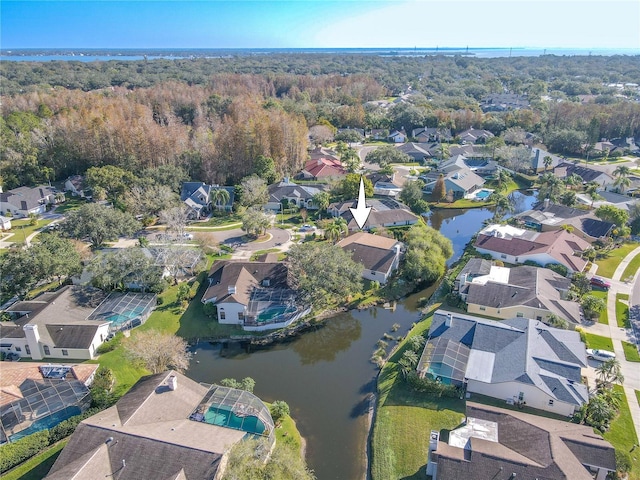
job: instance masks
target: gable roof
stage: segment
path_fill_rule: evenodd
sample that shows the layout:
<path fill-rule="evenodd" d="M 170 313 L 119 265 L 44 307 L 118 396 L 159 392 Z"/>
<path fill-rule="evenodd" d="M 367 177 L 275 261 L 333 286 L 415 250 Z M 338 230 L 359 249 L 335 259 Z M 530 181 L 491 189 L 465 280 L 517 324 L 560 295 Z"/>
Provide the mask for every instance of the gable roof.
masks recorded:
<path fill-rule="evenodd" d="M 193 421 L 188 418 L 208 392 L 208 388 L 176 372 L 171 371 L 144 377 L 113 406 L 85 420 L 79 425 L 46 478 L 52 480 L 72 478 L 85 479 L 106 478 L 117 472 L 120 480 L 152 478 L 163 479 L 213 479 L 219 469 L 222 456 L 232 445 L 239 442 L 247 432 L 220 427 L 203 422 Z M 177 379 L 177 389 L 171 390 L 168 386 L 171 375 Z"/>
<path fill-rule="evenodd" d="M 594 478 L 584 465 L 589 465 L 615 472 L 615 451 L 611 444 L 595 433 L 591 427 L 476 403 L 467 401 L 465 427 L 452 431 L 450 438 L 454 436 L 461 430 L 466 430 L 461 436 L 468 441 L 464 447 L 438 442 L 436 453 L 438 480 L 457 480 L 463 478 L 493 478 L 496 471 L 509 472 L 513 478 L 533 479 L 546 479 L 587 480 Z M 483 424 L 479 434 L 466 427 L 475 423 Z M 482 433 L 491 428 L 496 429 L 496 435 L 492 438 Z"/>
<path fill-rule="evenodd" d="M 434 372 L 433 359 L 433 344 L 436 339 L 444 339 L 464 345 L 470 349 L 469 356 L 456 367 L 465 372 L 465 378 L 485 383 L 513 382 L 534 385 L 548 396 L 578 406 L 589 400 L 586 386 L 581 384 L 581 368 L 587 365 L 586 352 L 578 332 L 551 328 L 539 321 L 523 318 L 516 318 L 500 322 L 439 310 L 434 313 L 427 343 L 419 361 L 417 371 L 446 377 L 446 372 Z"/>
<path fill-rule="evenodd" d="M 317 178 L 322 178 L 345 175 L 347 171 L 339 160 L 321 157 L 317 159 L 311 160 L 306 163 L 302 170 L 311 176 Z"/>
<path fill-rule="evenodd" d="M 583 182 L 597 181 L 603 184 L 612 184 L 614 181 L 613 177 L 604 172 L 573 163 L 563 162 L 557 166 L 561 169 L 566 169 L 566 176 L 576 175 L 582 178 Z"/>
<path fill-rule="evenodd" d="M 539 148 L 531 148 L 531 167 L 535 170 L 546 168 L 544 162 L 545 157 L 550 157 L 552 161 L 550 167 L 553 168 L 557 166 L 563 162 L 562 158 L 558 156 Z"/>
<path fill-rule="evenodd" d="M 471 279 L 467 285 L 461 287 L 461 292 L 467 295 L 467 303 L 499 309 L 517 306 L 527 306 L 538 309 L 546 310 L 558 316 L 574 323 L 579 323 L 581 319 L 580 307 L 577 303 L 562 299 L 562 291 L 568 291 L 571 281 L 551 270 L 529 266 L 522 266 L 511 268 L 498 267 L 492 266 L 491 270 L 498 269 L 507 270 L 507 281 L 492 278 L 491 274 L 477 275 Z"/>
<path fill-rule="evenodd" d="M 307 200 L 311 200 L 315 195 L 323 190 L 318 186 L 299 185 L 290 181 L 285 181 L 268 186 L 269 198 L 269 202 L 279 203 L 284 198 L 293 198 Z"/>
<path fill-rule="evenodd" d="M 233 302 L 248 305 L 253 290 L 262 285 L 265 280 L 269 280 L 269 288 L 287 288 L 287 268 L 283 263 L 273 262 L 218 261 L 214 263 L 209 273 L 209 285 L 202 298 L 203 302 L 212 301 L 216 303 Z"/>
<path fill-rule="evenodd" d="M 364 232 L 358 232 L 348 236 L 336 244 L 344 250 L 351 252 L 353 260 L 363 265 L 366 270 L 388 274 L 398 253 L 395 247 L 400 244 L 396 240 Z"/>
<path fill-rule="evenodd" d="M 48 202 L 51 197 L 55 195 L 56 191 L 53 187 L 46 186 L 30 187 L 23 186 L 0 193 L 0 201 L 10 203 L 22 210 L 31 210 L 43 204 Z"/>
<path fill-rule="evenodd" d="M 596 217 L 593 212 L 552 203 L 546 202 L 540 202 L 531 209 L 516 215 L 515 218 L 526 222 L 560 228 L 561 226 L 566 224 L 571 225 L 587 235 L 594 238 L 598 238 L 606 236 L 615 225 L 610 222 L 606 222 Z"/>
<path fill-rule="evenodd" d="M 545 253 L 572 271 L 582 271 L 586 265 L 587 261 L 574 255 L 575 252 L 581 252 L 589 248 L 589 243 L 575 235 L 564 230 L 551 231 L 539 233 L 502 225 L 490 225 L 479 231 L 474 247 L 502 254 L 514 256 L 527 256 Z"/>
<path fill-rule="evenodd" d="M 418 222 L 418 217 L 408 210 L 407 206 L 397 200 L 389 198 L 383 199 L 367 199 L 367 206 L 372 208 L 363 228 L 367 229 L 381 226 L 397 224 L 412 224 Z M 347 223 L 349 230 L 353 230 L 360 229 L 349 208 L 356 208 L 356 200 L 350 200 L 348 201 L 333 203 L 329 205 L 328 211 L 333 212 L 334 216 L 341 216 Z"/>

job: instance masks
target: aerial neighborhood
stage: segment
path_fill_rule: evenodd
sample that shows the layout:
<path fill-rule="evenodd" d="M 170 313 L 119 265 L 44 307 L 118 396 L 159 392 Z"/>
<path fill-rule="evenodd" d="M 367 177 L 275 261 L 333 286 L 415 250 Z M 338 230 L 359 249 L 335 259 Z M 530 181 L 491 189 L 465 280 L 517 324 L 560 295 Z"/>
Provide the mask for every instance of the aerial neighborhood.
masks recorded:
<path fill-rule="evenodd" d="M 607 79 L 633 77 L 640 63 L 602 65 L 600 60 L 531 58 L 518 80 L 505 60 L 440 55 L 396 59 L 407 71 L 398 74 L 383 57 L 363 56 L 360 73 L 349 73 L 347 58 L 337 56 L 321 71 L 313 54 L 265 56 L 191 59 L 192 80 L 184 80 L 169 60 L 144 60 L 134 77 L 127 61 L 112 64 L 123 78 L 145 78 L 145 83 L 94 83 L 109 72 L 86 73 L 80 64 L 72 87 L 56 85 L 68 72 L 56 65 L 26 91 L 13 77 L 3 89 L 0 208 L 0 471 L 12 475 L 33 463 L 46 479 L 220 479 L 429 478 L 433 480 L 488 479 L 640 479 L 640 148 L 640 89 L 634 83 L 610 86 Z M 28 84 L 29 62 L 8 62 L 1 75 L 17 68 Z M 554 81 L 537 79 L 537 61 L 554 71 Z M 609 78 L 593 72 L 615 69 Z M 161 61 L 172 75 L 159 74 Z"/>

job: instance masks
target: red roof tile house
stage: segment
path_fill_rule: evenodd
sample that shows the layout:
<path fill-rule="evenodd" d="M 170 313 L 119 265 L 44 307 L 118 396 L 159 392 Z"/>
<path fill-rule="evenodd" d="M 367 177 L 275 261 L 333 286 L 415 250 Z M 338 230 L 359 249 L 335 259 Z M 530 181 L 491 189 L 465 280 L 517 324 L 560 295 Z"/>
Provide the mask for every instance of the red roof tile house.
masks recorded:
<path fill-rule="evenodd" d="M 482 254 L 489 254 L 495 259 L 514 264 L 521 264 L 527 261 L 532 261 L 542 266 L 550 264 L 560 264 L 565 266 L 570 274 L 583 271 L 588 261 L 578 256 L 590 247 L 589 243 L 577 236 L 564 230 L 543 232 L 536 232 L 522 229 L 507 225 L 492 224 L 480 231 L 474 245 L 477 251 Z"/>
<path fill-rule="evenodd" d="M 318 158 L 320 159 L 311 160 L 306 163 L 298 177 L 298 178 L 308 180 L 320 180 L 330 178 L 338 177 L 346 175 L 347 171 L 339 160 L 328 158 Z"/>

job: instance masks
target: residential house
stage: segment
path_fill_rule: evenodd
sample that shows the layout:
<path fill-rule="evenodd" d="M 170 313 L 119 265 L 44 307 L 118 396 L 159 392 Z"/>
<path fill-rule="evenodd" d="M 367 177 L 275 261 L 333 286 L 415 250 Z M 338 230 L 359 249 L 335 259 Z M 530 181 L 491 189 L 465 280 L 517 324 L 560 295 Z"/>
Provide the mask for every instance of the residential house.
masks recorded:
<path fill-rule="evenodd" d="M 484 178 L 494 176 L 500 168 L 496 161 L 483 158 L 465 158 L 464 162 L 468 166 L 471 171 Z"/>
<path fill-rule="evenodd" d="M 593 212 L 589 210 L 580 209 L 552 203 L 547 199 L 538 203 L 531 209 L 516 215 L 514 219 L 528 228 L 529 227 L 541 232 L 559 230 L 569 225 L 573 228 L 572 232 L 592 244 L 595 240 L 602 240 L 609 236 L 614 227 L 613 223 L 604 221 L 595 216 Z"/>
<path fill-rule="evenodd" d="M 395 172 L 390 175 L 374 172 L 365 176 L 372 182 L 374 189 L 374 195 L 379 196 L 397 197 L 402 190 L 402 185 L 397 181 Z"/>
<path fill-rule="evenodd" d="M 211 212 L 211 192 L 214 186 L 199 182 L 186 182 L 182 184 L 181 199 L 188 209 L 188 217 L 191 219 L 197 219 L 204 218 L 207 214 Z"/>
<path fill-rule="evenodd" d="M 268 187 L 269 199 L 264 208 L 277 212 L 281 210 L 283 201 L 285 201 L 290 205 L 300 208 L 315 209 L 319 207 L 313 203 L 313 197 L 317 194 L 323 191 L 324 185 L 300 185 L 290 181 L 287 177 L 283 181 Z"/>
<path fill-rule="evenodd" d="M 341 177 L 347 174 L 347 171 L 340 161 L 330 158 L 320 158 L 308 161 L 296 178 L 307 180 L 324 180 Z"/>
<path fill-rule="evenodd" d="M 407 141 L 406 133 L 395 130 L 394 130 L 387 136 L 387 140 L 392 142 L 395 143 L 403 143 Z"/>
<path fill-rule="evenodd" d="M 427 181 L 424 189 L 424 193 L 431 194 L 439 178 L 440 174 L 444 175 L 445 187 L 447 193 L 451 193 L 454 199 L 464 198 L 483 186 L 486 181 L 474 172 L 467 165 L 463 156 L 459 155 L 441 164 L 437 169 L 430 172 L 424 177 Z"/>
<path fill-rule="evenodd" d="M 467 311 L 472 314 L 479 314 L 504 319 L 521 317 L 530 318 L 545 322 L 553 315 L 575 324 L 581 323 L 582 313 L 578 303 L 566 299 L 571 284 L 570 280 L 548 269 L 529 266 L 522 266 L 510 268 L 492 265 L 486 273 L 485 260 L 471 259 L 456 279 L 456 286 L 461 297 L 467 303 Z"/>
<path fill-rule="evenodd" d="M 550 264 L 560 264 L 566 266 L 569 273 L 582 272 L 588 261 L 578 256 L 590 247 L 589 243 L 576 235 L 563 230 L 543 232 L 536 232 L 522 229 L 507 225 L 492 224 L 484 228 L 479 232 L 474 245 L 479 254 L 490 254 L 492 258 L 513 264 L 520 264 L 531 261 L 543 266 Z"/>
<path fill-rule="evenodd" d="M 635 205 L 640 204 L 640 199 L 605 190 L 601 190 L 597 192 L 599 197 L 597 200 L 592 199 L 589 195 L 583 194 L 577 194 L 577 200 L 582 204 L 591 206 L 596 209 L 601 206 L 606 205 L 610 205 L 628 211 Z"/>
<path fill-rule="evenodd" d="M 32 188 L 24 186 L 3 192 L 0 187 L 0 214 L 10 213 L 15 217 L 27 217 L 32 214 L 39 215 L 45 213 L 48 205 L 52 205 L 56 203 L 56 194 L 58 193 L 55 188 L 48 186 L 41 186 Z"/>
<path fill-rule="evenodd" d="M 413 225 L 419 221 L 418 217 L 410 211 L 408 207 L 395 199 L 389 198 L 385 199 L 366 199 L 367 206 L 372 208 L 362 230 L 368 231 L 374 228 L 385 227 L 393 227 Z M 360 229 L 349 208 L 356 208 L 357 200 L 349 200 L 351 201 L 339 202 L 330 204 L 327 210 L 333 217 L 342 217 L 347 223 L 349 231 L 355 231 Z"/>
<path fill-rule="evenodd" d="M 3 362 L 0 378 L 0 443 L 13 442 L 33 433 L 52 427 L 70 417 L 81 413 L 90 406 L 91 400 L 89 389 L 99 364 L 74 364 L 56 365 L 33 362 Z"/>
<path fill-rule="evenodd" d="M 377 129 L 373 128 L 375 129 L 371 129 L 368 133 L 369 138 L 376 140 L 385 140 L 388 135 L 389 131 L 386 129 Z"/>
<path fill-rule="evenodd" d="M 46 358 L 63 358 L 87 360 L 94 358 L 98 347 L 117 331 L 142 325 L 156 305 L 156 294 L 113 293 L 108 296 L 100 290 L 92 287 L 66 286 L 54 292 L 44 292 L 32 300 L 17 302 L 5 310 L 12 320 L 0 322 L 0 349 L 5 353 L 12 353 L 21 357 L 39 360 Z"/>
<path fill-rule="evenodd" d="M 510 93 L 494 93 L 483 98 L 480 103 L 480 107 L 484 113 L 491 112 L 503 112 L 529 108 L 530 104 L 527 95 L 523 95 Z"/>
<path fill-rule="evenodd" d="M 635 139 L 632 137 L 627 137 L 623 138 L 615 138 L 609 141 L 614 145 L 614 152 L 619 151 L 623 154 L 628 154 L 628 153 L 636 155 L 640 154 L 640 146 L 637 145 Z"/>
<path fill-rule="evenodd" d="M 584 184 L 592 182 L 598 183 L 602 188 L 606 188 L 612 186 L 614 182 L 613 178 L 605 172 L 597 170 L 574 163 L 562 162 L 553 169 L 554 175 L 563 179 L 573 175 L 579 176 Z"/>
<path fill-rule="evenodd" d="M 310 160 L 316 160 L 324 158 L 335 161 L 339 161 L 339 158 L 337 157 L 335 152 L 327 148 L 323 147 L 318 147 L 309 151 Z"/>
<path fill-rule="evenodd" d="M 531 149 L 531 167 L 535 173 L 541 173 L 547 171 L 553 171 L 553 169 L 565 161 L 562 158 L 551 153 L 536 147 Z M 546 158 L 550 158 L 551 162 L 548 166 L 544 164 Z"/>
<path fill-rule="evenodd" d="M 456 135 L 460 140 L 464 144 L 484 144 L 489 138 L 494 137 L 493 133 L 487 130 L 481 129 L 474 129 L 473 127 L 471 128 L 459 133 Z"/>
<path fill-rule="evenodd" d="M 11 219 L 10 217 L 7 217 L 0 215 L 0 230 L 5 231 L 5 230 L 9 230 L 12 228 Z"/>
<path fill-rule="evenodd" d="M 446 142 L 450 142 L 454 139 L 449 128 L 439 128 L 421 127 L 412 130 L 412 137 L 421 143 Z"/>
<path fill-rule="evenodd" d="M 616 457 L 614 447 L 588 426 L 467 401 L 465 423 L 450 432 L 447 441 L 441 441 L 439 431 L 432 431 L 426 472 L 433 480 L 494 479 L 532 480 L 537 479 L 578 480 L 603 480 L 616 471 Z"/>
<path fill-rule="evenodd" d="M 398 268 L 399 264 L 402 247 L 402 243 L 394 239 L 372 234 L 365 232 L 357 232 L 341 240 L 337 245 L 346 251 L 352 253 L 352 259 L 364 266 L 363 274 L 363 278 L 373 281 L 377 281 L 381 284 L 385 284 L 393 272 Z"/>
<path fill-rule="evenodd" d="M 421 144 L 410 142 L 397 147 L 398 150 L 410 156 L 412 160 L 416 162 L 423 163 L 432 157 L 432 155 L 429 151 L 430 145 L 428 144 Z"/>
<path fill-rule="evenodd" d="M 531 407 L 566 416 L 571 415 L 589 399 L 587 386 L 582 383 L 582 368 L 588 367 L 585 347 L 578 332 L 553 328 L 539 321 L 526 318 L 517 318 L 497 321 L 439 310 L 434 315 L 429 331 L 428 338 L 417 367 L 420 376 L 450 385 L 465 386 L 468 393 L 476 393 L 512 403 Z"/>
<path fill-rule="evenodd" d="M 49 480 L 91 480 L 107 478 L 122 480 L 161 479 L 188 479 L 216 480 L 223 477 L 230 448 L 248 437 L 262 437 L 267 439 L 268 451 L 275 443 L 274 423 L 267 407 L 259 398 L 248 392 L 216 385 L 209 386 L 194 381 L 174 370 L 143 377 L 113 406 L 82 421 L 77 427 L 45 478 Z"/>
<path fill-rule="evenodd" d="M 67 178 L 64 185 L 65 191 L 70 192 L 72 196 L 85 197 L 85 192 L 86 186 L 84 182 L 84 177 L 81 175 L 74 175 Z"/>
<path fill-rule="evenodd" d="M 13 320 L 0 323 L 0 341 L 3 353 L 14 353 L 21 357 L 39 360 L 47 358 L 92 359 L 95 355 L 95 350 L 108 338 L 110 322 L 106 320 L 100 321 L 86 320 L 106 296 L 102 291 L 88 287 L 67 286 L 55 292 L 41 294 L 32 300 L 17 302 L 6 310 Z"/>
<path fill-rule="evenodd" d="M 260 331 L 285 327 L 302 317 L 309 311 L 308 307 L 299 303 L 297 293 L 289 287 L 287 278 L 288 272 L 287 267 L 284 263 L 270 261 L 267 257 L 264 262 L 216 261 L 209 272 L 208 280 L 209 286 L 200 300 L 204 303 L 213 303 L 217 308 L 217 318 L 219 323 L 240 325 L 244 329 L 250 331 Z"/>

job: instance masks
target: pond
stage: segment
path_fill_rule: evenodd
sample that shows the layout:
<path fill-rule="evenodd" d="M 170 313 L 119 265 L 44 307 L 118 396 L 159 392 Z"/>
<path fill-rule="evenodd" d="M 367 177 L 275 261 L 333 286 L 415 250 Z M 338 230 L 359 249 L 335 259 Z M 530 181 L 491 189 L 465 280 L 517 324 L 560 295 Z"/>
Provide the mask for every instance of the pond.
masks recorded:
<path fill-rule="evenodd" d="M 405 298 L 395 306 L 394 310 L 378 307 L 338 314 L 327 321 L 325 327 L 305 334 L 289 343 L 248 353 L 239 347 L 225 347 L 203 343 L 195 345 L 193 361 L 187 375 L 197 381 L 212 383 L 228 377 L 240 379 L 249 376 L 256 381 L 255 394 L 266 401 L 283 400 L 287 402 L 302 434 L 307 442 L 307 461 L 319 480 L 332 479 L 360 479 L 366 476 L 365 459 L 369 394 L 375 391 L 377 368 L 369 360 L 383 334 L 404 335 L 420 317 L 418 304 L 433 293 L 433 287 Z M 494 213 L 484 209 L 465 210 L 438 210 L 431 214 L 430 223 L 454 242 L 454 255 L 450 262 L 457 260 L 469 240 Z M 531 196 L 518 195 L 519 210 L 531 206 Z M 391 331 L 395 322 L 401 326 L 395 333 Z M 389 350 L 396 342 L 389 341 Z"/>

